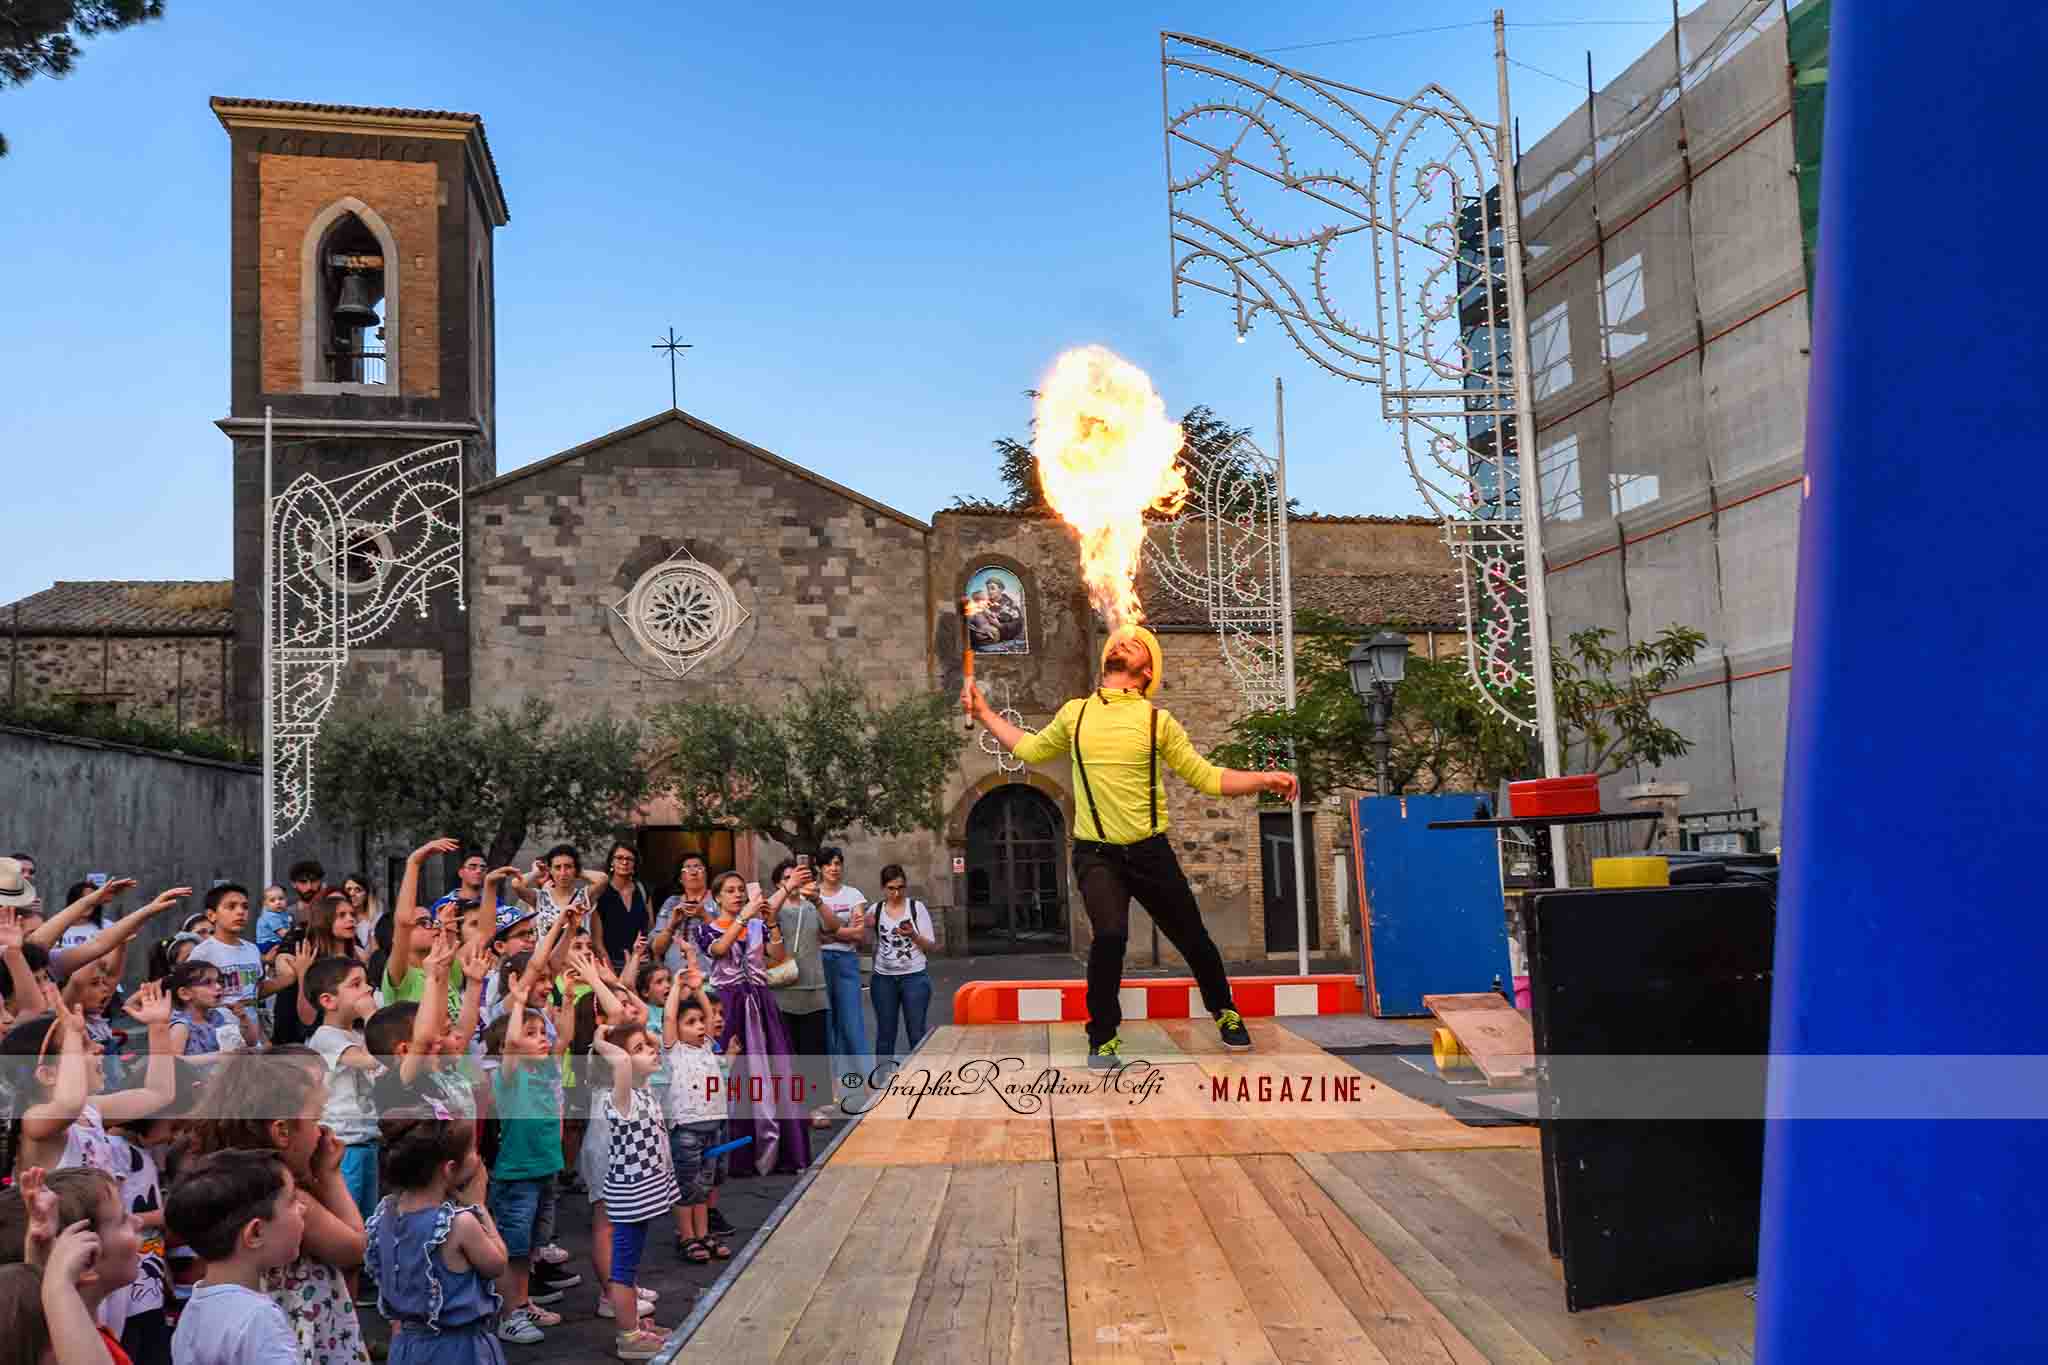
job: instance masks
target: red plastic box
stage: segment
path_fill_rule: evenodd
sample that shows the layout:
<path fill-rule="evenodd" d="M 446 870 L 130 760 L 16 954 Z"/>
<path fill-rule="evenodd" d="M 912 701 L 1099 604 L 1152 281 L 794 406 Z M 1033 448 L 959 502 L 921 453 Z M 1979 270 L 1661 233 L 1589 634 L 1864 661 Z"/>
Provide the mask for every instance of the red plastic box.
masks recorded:
<path fill-rule="evenodd" d="M 1571 775 L 1509 783 L 1509 803 L 1511 816 L 1526 818 L 1553 816 L 1596 814 L 1600 812 L 1600 795 L 1597 775 Z"/>

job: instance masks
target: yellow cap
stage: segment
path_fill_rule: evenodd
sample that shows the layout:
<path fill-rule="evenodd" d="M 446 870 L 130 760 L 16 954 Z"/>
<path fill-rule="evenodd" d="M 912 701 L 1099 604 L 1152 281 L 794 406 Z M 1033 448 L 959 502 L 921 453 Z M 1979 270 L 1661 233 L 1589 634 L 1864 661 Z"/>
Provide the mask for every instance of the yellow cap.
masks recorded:
<path fill-rule="evenodd" d="M 1669 886 L 1669 861 L 1661 856 L 1642 856 L 1618 856 L 1595 858 L 1591 864 L 1594 888 L 1628 888 Z"/>
<path fill-rule="evenodd" d="M 1107 670 L 1111 651 L 1120 642 L 1126 639 L 1136 639 L 1146 647 L 1151 659 L 1151 680 L 1143 692 L 1148 699 L 1156 695 L 1163 681 L 1163 655 L 1158 640 L 1151 631 L 1139 625 L 1125 625 L 1112 632 L 1104 645 L 1099 664 L 1100 669 Z"/>

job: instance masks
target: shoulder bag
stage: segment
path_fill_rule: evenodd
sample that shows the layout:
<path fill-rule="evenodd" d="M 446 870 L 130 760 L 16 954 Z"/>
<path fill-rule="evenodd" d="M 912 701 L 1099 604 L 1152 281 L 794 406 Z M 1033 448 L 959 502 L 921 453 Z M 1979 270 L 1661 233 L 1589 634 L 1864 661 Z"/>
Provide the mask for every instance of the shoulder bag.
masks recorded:
<path fill-rule="evenodd" d="M 768 987 L 779 989 L 792 987 L 797 984 L 800 974 L 799 956 L 804 916 L 800 912 L 795 941 L 788 946 L 787 956 L 783 962 L 767 967 L 765 978 Z"/>

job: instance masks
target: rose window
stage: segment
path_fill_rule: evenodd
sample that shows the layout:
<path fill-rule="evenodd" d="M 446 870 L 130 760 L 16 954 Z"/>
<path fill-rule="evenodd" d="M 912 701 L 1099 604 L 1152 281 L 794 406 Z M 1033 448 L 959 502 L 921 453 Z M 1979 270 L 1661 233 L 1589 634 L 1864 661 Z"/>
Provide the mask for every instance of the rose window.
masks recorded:
<path fill-rule="evenodd" d="M 674 557 L 649 569 L 613 608 L 639 643 L 676 676 L 683 676 L 731 639 L 749 615 L 723 576 L 682 549 Z"/>

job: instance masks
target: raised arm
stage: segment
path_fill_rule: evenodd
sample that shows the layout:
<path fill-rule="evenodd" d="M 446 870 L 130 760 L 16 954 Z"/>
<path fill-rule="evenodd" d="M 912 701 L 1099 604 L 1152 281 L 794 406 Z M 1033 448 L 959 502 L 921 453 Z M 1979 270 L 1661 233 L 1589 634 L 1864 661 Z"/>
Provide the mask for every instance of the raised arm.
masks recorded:
<path fill-rule="evenodd" d="M 593 1037 L 593 1051 L 603 1058 L 610 1072 L 612 1103 L 618 1114 L 624 1116 L 631 1113 L 633 1085 L 632 1069 L 627 1052 L 604 1036 L 604 1030 L 599 1029 Z"/>
<path fill-rule="evenodd" d="M 125 944 L 150 918 L 169 909 L 192 894 L 191 887 L 176 887 L 164 891 L 154 900 L 107 926 L 86 943 L 70 949 L 60 949 L 52 954 L 52 975 L 74 973 Z"/>
<path fill-rule="evenodd" d="M 114 878 L 68 905 L 48 919 L 27 937 L 26 941 L 48 949 L 58 942 L 65 930 L 99 906 L 137 885 L 133 878 Z"/>
<path fill-rule="evenodd" d="M 427 1060 L 429 1050 L 447 1026 L 446 997 L 450 976 L 449 967 L 455 957 L 454 940 L 441 934 L 425 959 L 425 985 L 417 1010 L 408 1054 L 400 1061 L 400 1080 L 410 1086 Z"/>
<path fill-rule="evenodd" d="M 32 1006 L 41 1002 L 40 989 L 23 951 L 24 936 L 14 907 L 0 907 L 0 960 L 4 960 L 8 974 L 7 998 L 15 1015 L 26 1015 L 33 1012 Z"/>
<path fill-rule="evenodd" d="M 61 1033 L 56 1083 L 48 1100 L 28 1107 L 21 1116 L 21 1131 L 24 1140 L 49 1141 L 61 1137 L 81 1113 L 89 1094 L 89 1059 L 85 1050 L 86 1033 L 82 1012 L 65 1007 L 52 1023 Z"/>
<path fill-rule="evenodd" d="M 147 1028 L 149 1057 L 143 1087 L 102 1095 L 97 1102 L 103 1120 L 111 1124 L 143 1119 L 171 1105 L 176 1099 L 176 1054 L 170 1045 L 171 999 L 159 982 L 145 982 L 127 1002 L 124 1011 Z"/>
<path fill-rule="evenodd" d="M 589 985 L 607 1022 L 618 1022 L 623 1016 L 624 1012 L 620 997 L 612 991 L 596 965 L 598 960 L 592 955 L 579 953 L 572 957 L 570 964 L 571 970 Z"/>
<path fill-rule="evenodd" d="M 664 1008 L 662 1047 L 664 1052 L 678 1044 L 677 1019 L 686 989 L 686 973 L 676 972 L 671 975 L 671 982 Z"/>

